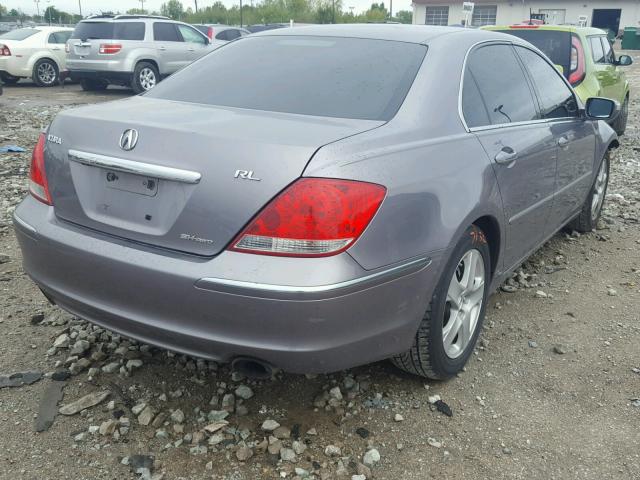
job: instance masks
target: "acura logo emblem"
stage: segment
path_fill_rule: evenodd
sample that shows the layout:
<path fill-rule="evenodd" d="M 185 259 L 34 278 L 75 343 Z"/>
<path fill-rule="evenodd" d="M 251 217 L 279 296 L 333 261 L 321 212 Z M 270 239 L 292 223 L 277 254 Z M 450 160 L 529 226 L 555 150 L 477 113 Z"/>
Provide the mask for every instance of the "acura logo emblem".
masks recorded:
<path fill-rule="evenodd" d="M 134 149 L 137 143 L 138 139 L 138 134 L 137 130 L 133 129 L 127 129 L 122 134 L 119 141 L 119 145 L 123 150 L 128 151 Z"/>

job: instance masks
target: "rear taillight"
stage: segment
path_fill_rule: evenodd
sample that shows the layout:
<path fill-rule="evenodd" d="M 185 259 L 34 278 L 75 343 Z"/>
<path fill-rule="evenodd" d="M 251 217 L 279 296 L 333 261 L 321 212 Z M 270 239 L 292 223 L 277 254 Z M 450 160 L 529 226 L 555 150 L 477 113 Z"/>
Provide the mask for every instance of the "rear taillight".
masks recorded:
<path fill-rule="evenodd" d="M 65 46 L 65 51 L 66 53 L 70 53 L 70 47 L 69 43 L 66 43 Z"/>
<path fill-rule="evenodd" d="M 299 257 L 314 257 L 335 255 L 349 248 L 363 232 L 378 209 L 386 194 L 386 188 L 376 184 L 348 180 L 311 178 L 302 178 L 293 183 L 271 201 L 232 243 L 229 250 L 258 254 Z"/>
<path fill-rule="evenodd" d="M 99 47 L 99 53 L 102 54 L 115 54 L 121 51 L 122 47 L 122 45 L 118 44 L 101 44 Z"/>
<path fill-rule="evenodd" d="M 568 82 L 575 87 L 584 79 L 586 74 L 585 69 L 585 62 L 584 49 L 580 40 L 577 36 L 572 34 L 571 41 L 571 53 L 569 75 Z"/>
<path fill-rule="evenodd" d="M 36 199 L 48 205 L 52 205 L 52 201 L 49 190 L 45 169 L 44 151 L 45 141 L 45 134 L 41 133 L 32 154 L 31 166 L 29 178 L 29 191 Z"/>
<path fill-rule="evenodd" d="M 213 40 L 214 34 L 214 29 L 212 27 L 208 27 L 207 34 L 208 38 L 211 40 Z"/>
<path fill-rule="evenodd" d="M 11 52 L 8 46 L 4 45 L 5 44 L 0 44 L 0 56 L 11 56 Z"/>

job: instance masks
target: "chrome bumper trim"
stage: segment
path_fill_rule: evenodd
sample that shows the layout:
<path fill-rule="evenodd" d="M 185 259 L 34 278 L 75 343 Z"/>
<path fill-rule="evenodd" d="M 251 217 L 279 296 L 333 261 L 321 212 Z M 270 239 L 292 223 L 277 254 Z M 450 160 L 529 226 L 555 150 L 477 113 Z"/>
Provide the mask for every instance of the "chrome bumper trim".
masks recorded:
<path fill-rule="evenodd" d="M 197 172 L 186 170 L 134 161 L 113 157 L 74 150 L 69 150 L 68 155 L 70 160 L 85 165 L 99 167 L 111 170 L 147 176 L 160 179 L 192 184 L 198 184 L 201 178 L 201 174 Z"/>
<path fill-rule="evenodd" d="M 194 284 L 197 288 L 214 291 L 244 295 L 251 295 L 254 291 L 259 297 L 271 294 L 278 296 L 285 294 L 294 296 L 299 295 L 304 299 L 309 295 L 313 297 L 332 293 L 339 294 L 346 293 L 350 290 L 361 289 L 388 281 L 406 274 L 413 273 L 431 265 L 431 259 L 427 257 L 421 257 L 393 267 L 353 279 L 332 284 L 312 286 L 298 286 L 269 284 L 210 277 L 200 279 Z"/>

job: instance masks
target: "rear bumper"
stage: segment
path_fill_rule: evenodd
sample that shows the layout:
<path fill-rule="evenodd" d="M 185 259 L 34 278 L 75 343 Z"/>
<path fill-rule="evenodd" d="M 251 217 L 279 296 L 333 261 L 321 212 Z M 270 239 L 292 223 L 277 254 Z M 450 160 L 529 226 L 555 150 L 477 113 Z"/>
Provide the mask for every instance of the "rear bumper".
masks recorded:
<path fill-rule="evenodd" d="M 297 259 L 224 252 L 212 259 L 195 258 L 139 246 L 62 222 L 56 218 L 53 210 L 28 196 L 16 210 L 14 220 L 16 232 L 23 254 L 24 268 L 34 281 L 61 307 L 96 324 L 138 340 L 179 352 L 224 362 L 240 357 L 253 357 L 294 373 L 330 372 L 382 359 L 405 350 L 410 346 L 436 281 L 439 259 L 423 257 L 373 271 L 363 270 L 347 253 L 322 259 Z"/>
<path fill-rule="evenodd" d="M 119 72 L 95 70 L 79 70 L 67 69 L 67 78 L 71 78 L 72 81 L 79 81 L 84 79 L 93 80 L 100 80 L 119 85 L 127 85 L 131 82 L 132 76 L 132 72 Z"/>

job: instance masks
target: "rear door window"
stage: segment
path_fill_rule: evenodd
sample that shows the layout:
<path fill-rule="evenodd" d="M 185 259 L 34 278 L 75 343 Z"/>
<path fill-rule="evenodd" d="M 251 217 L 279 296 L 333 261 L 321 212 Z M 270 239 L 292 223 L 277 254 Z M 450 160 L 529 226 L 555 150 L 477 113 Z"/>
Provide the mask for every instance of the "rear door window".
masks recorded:
<path fill-rule="evenodd" d="M 48 42 L 46 43 L 53 44 L 65 44 L 70 37 L 71 33 L 70 31 L 63 31 L 61 32 L 55 32 L 50 34 L 48 38 Z"/>
<path fill-rule="evenodd" d="M 175 24 L 167 22 L 155 22 L 153 25 L 154 39 L 157 41 L 182 42 L 183 40 L 177 29 Z"/>
<path fill-rule="evenodd" d="M 224 30 L 215 35 L 215 39 L 225 41 L 227 41 L 227 34 L 228 30 Z"/>
<path fill-rule="evenodd" d="M 240 37 L 241 35 L 240 31 L 236 29 L 230 29 L 228 30 L 227 31 L 227 40 L 232 41 L 230 40 L 235 40 L 235 39 Z"/>
<path fill-rule="evenodd" d="M 529 73 L 531 79 L 535 87 L 540 105 L 540 111 L 541 118 L 548 119 L 557 118 L 578 117 L 578 105 L 572 92 L 563 80 L 555 68 L 547 63 L 540 55 L 526 48 L 516 46 L 515 48 Z"/>
<path fill-rule="evenodd" d="M 604 63 L 605 59 L 604 52 L 601 40 L 599 36 L 595 36 L 593 37 L 589 37 L 589 41 L 592 52 L 592 58 L 595 63 Z"/>
<path fill-rule="evenodd" d="M 569 75 L 571 58 L 571 33 L 559 31 L 531 29 L 512 29 L 500 30 L 500 31 L 517 37 L 529 42 L 535 46 L 540 50 L 550 59 L 553 64 L 561 66 L 567 79 Z"/>
<path fill-rule="evenodd" d="M 403 102 L 423 61 L 427 50 L 424 45 L 403 42 L 355 38 L 276 35 L 249 37 L 216 50 L 156 86 L 145 95 L 155 98 L 203 104 L 308 115 L 373 120 L 388 120 L 393 117 Z"/>
<path fill-rule="evenodd" d="M 498 44 L 479 47 L 472 51 L 468 58 L 465 74 L 465 78 L 473 78 L 479 94 L 485 105 L 488 118 L 482 116 L 477 113 L 478 105 L 472 110 L 472 103 L 467 103 L 468 113 L 463 102 L 463 113 L 468 126 L 475 127 L 531 121 L 537 119 L 537 110 L 534 99 L 523 70 L 511 46 Z M 463 81 L 463 98 L 471 98 L 472 92 L 464 93 L 468 85 Z M 471 89 L 475 88 L 472 84 Z"/>

